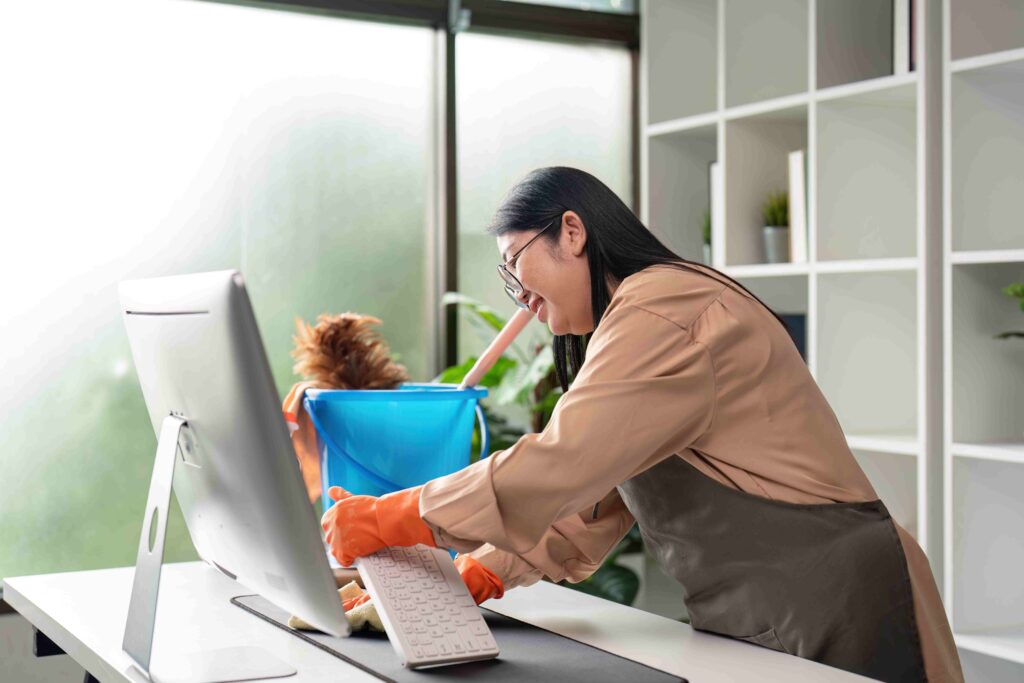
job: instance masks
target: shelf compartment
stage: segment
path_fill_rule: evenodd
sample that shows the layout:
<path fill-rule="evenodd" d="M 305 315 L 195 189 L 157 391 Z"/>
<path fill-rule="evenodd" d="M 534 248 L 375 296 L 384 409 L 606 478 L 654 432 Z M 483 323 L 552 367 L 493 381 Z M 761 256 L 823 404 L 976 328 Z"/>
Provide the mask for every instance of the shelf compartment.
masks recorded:
<path fill-rule="evenodd" d="M 917 459 L 904 455 L 858 449 L 854 449 L 853 453 L 879 497 L 887 507 L 894 521 L 918 539 L 918 486 Z"/>
<path fill-rule="evenodd" d="M 847 433 L 846 438 L 847 442 L 851 449 L 875 451 L 882 453 L 908 455 L 915 456 L 921 451 L 921 445 L 917 438 L 914 434 L 903 434 L 889 433 L 885 434 Z"/>
<path fill-rule="evenodd" d="M 864 95 L 878 91 L 888 90 L 896 87 L 915 84 L 918 78 L 916 72 L 897 75 L 891 75 L 843 85 L 835 86 L 817 91 L 813 96 L 818 102 Z"/>
<path fill-rule="evenodd" d="M 801 93 L 729 108 L 725 110 L 724 116 L 727 120 L 753 117 L 795 110 L 808 104 L 810 97 L 807 93 Z"/>
<path fill-rule="evenodd" d="M 967 443 L 957 442 L 952 444 L 951 452 L 956 456 L 976 458 L 1024 464 L 1024 437 L 1020 441 L 1010 442 Z"/>
<path fill-rule="evenodd" d="M 864 259 L 912 257 L 916 254 L 917 223 L 916 198 L 917 193 L 916 84 L 905 85 L 819 102 L 817 116 L 817 136 L 818 146 L 816 178 L 818 191 L 817 212 L 817 258 L 821 260 Z"/>
<path fill-rule="evenodd" d="M 951 331 L 953 440 L 958 443 L 1018 442 L 1024 440 L 1024 354 L 1024 339 L 996 339 L 995 335 L 1007 331 L 1024 331 L 1024 316 L 1015 300 L 1001 293 L 1007 284 L 1024 280 L 1024 263 L 954 264 L 952 271 Z"/>
<path fill-rule="evenodd" d="M 731 107 L 807 91 L 808 79 L 809 12 L 807 0 L 728 0 L 725 4 L 724 72 L 726 106 Z"/>
<path fill-rule="evenodd" d="M 975 251 L 956 251 L 952 253 L 951 260 L 953 264 L 994 263 L 1011 263 L 1015 262 L 1024 263 L 1024 249 L 1011 250 Z"/>
<path fill-rule="evenodd" d="M 993 651 L 1001 653 L 1006 652 L 1001 640 L 1002 636 L 996 636 L 994 641 L 984 634 L 974 635 L 954 634 L 956 642 L 960 649 L 960 657 L 965 681 L 992 683 L 1018 683 L 1024 679 L 1024 665 L 1013 661 L 1009 661 L 1001 655 L 992 655 Z M 1012 642 L 1011 647 L 1016 645 Z"/>
<path fill-rule="evenodd" d="M 709 164 L 717 159 L 717 126 L 713 124 L 698 128 L 649 138 L 648 168 L 649 188 L 648 208 L 650 229 L 671 249 L 686 259 L 703 262 L 703 245 L 702 224 L 704 211 L 710 209 Z"/>
<path fill-rule="evenodd" d="M 807 359 L 808 291 L 808 276 L 798 274 L 749 277 L 739 276 L 730 271 L 728 273 L 759 298 L 781 317 L 789 328 L 790 334 L 805 360 Z"/>
<path fill-rule="evenodd" d="M 1024 60 L 953 74 L 950 79 L 952 109 L 950 137 L 952 244 L 955 251 L 979 251 L 1024 249 L 1024 231 L 1021 227 L 1022 197 L 1024 193 L 1024 112 Z"/>
<path fill-rule="evenodd" d="M 717 122 L 719 115 L 716 111 L 705 114 L 701 114 L 648 125 L 645 131 L 649 137 L 654 137 L 692 130 L 693 129 L 704 128 Z"/>
<path fill-rule="evenodd" d="M 1024 465 L 967 458 L 954 457 L 952 467 L 952 608 L 954 632 L 994 646 L 999 645 L 1001 654 L 1024 663 L 1024 575 L 1024 496 Z"/>
<path fill-rule="evenodd" d="M 916 269 L 919 264 L 917 257 L 897 258 L 862 259 L 846 260 L 818 261 L 814 267 L 817 272 L 825 273 L 881 272 L 886 271 L 910 271 Z"/>
<path fill-rule="evenodd" d="M 893 74 L 893 0 L 816 0 L 816 65 L 817 87 L 824 88 Z"/>
<path fill-rule="evenodd" d="M 949 0 L 949 10 L 951 58 L 956 60 L 1024 47 L 1024 0 Z"/>
<path fill-rule="evenodd" d="M 648 57 L 646 66 L 648 103 L 648 123 L 662 122 L 717 110 L 717 61 L 718 47 L 717 0 L 686 0 L 682 2 L 646 2 L 643 8 L 643 43 L 646 47 Z"/>
<path fill-rule="evenodd" d="M 818 275 L 817 308 L 817 380 L 847 434 L 870 434 L 874 438 L 903 442 L 918 439 L 917 384 L 918 380 L 916 271 L 894 272 L 824 273 Z"/>
<path fill-rule="evenodd" d="M 776 264 L 757 264 L 726 267 L 725 271 L 729 276 L 737 279 L 754 278 L 773 278 L 794 275 L 806 275 L 810 269 L 808 263 L 780 263 Z"/>
<path fill-rule="evenodd" d="M 1021 48 L 986 54 L 975 57 L 971 57 L 953 61 L 950 66 L 951 72 L 956 73 L 965 72 L 978 69 L 982 69 L 1017 62 L 1024 61 L 1024 48 Z"/>
<path fill-rule="evenodd" d="M 791 151 L 807 148 L 807 106 L 801 106 L 725 121 L 725 185 L 726 193 L 725 224 L 726 231 L 725 251 L 726 265 L 764 264 L 762 205 L 770 192 L 788 189 L 788 155 Z"/>

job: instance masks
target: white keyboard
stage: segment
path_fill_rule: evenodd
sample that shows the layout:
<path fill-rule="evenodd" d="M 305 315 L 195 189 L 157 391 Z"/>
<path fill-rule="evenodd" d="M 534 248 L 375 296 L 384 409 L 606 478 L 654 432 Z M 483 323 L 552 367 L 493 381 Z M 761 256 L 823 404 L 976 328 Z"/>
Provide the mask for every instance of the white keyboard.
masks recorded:
<path fill-rule="evenodd" d="M 357 560 L 356 566 L 375 605 L 390 641 L 404 666 L 413 668 L 495 658 L 500 652 L 481 613 L 446 550 L 418 545 L 413 547 L 391 547 Z"/>

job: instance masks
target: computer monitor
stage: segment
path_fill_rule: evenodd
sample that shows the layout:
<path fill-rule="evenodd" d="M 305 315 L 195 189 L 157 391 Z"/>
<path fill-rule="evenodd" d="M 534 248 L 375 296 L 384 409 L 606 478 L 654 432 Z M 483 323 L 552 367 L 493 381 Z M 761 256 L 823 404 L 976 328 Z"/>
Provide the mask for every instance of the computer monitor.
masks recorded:
<path fill-rule="evenodd" d="M 337 636 L 348 635 L 349 629 L 321 538 L 319 522 L 306 494 L 250 302 L 240 272 L 225 271 L 121 282 L 118 290 L 133 357 L 154 432 L 176 442 L 167 447 L 162 437 L 155 468 L 160 468 L 160 449 L 174 448 L 173 487 L 196 550 L 202 560 L 325 632 Z M 160 471 L 155 469 L 133 590 L 133 604 L 152 600 L 155 614 L 155 588 L 138 587 L 147 582 L 141 571 L 147 555 L 146 532 L 159 505 L 153 502 Z M 155 539 L 161 550 L 155 569 L 158 583 L 163 538 Z M 151 619 L 140 607 L 140 622 Z M 148 649 L 141 663 L 148 668 Z"/>

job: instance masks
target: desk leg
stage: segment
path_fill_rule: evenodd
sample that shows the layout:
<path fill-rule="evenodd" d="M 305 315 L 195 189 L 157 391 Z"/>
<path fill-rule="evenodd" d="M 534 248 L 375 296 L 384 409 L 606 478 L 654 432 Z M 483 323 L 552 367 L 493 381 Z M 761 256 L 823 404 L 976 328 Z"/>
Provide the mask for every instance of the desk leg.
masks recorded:
<path fill-rule="evenodd" d="M 33 653 L 35 657 L 39 658 L 66 654 L 58 645 L 42 632 L 33 625 Z"/>
<path fill-rule="evenodd" d="M 33 653 L 37 658 L 54 656 L 67 654 L 58 645 L 42 632 L 33 626 Z M 100 683 L 99 680 L 86 671 L 84 677 L 83 683 Z"/>

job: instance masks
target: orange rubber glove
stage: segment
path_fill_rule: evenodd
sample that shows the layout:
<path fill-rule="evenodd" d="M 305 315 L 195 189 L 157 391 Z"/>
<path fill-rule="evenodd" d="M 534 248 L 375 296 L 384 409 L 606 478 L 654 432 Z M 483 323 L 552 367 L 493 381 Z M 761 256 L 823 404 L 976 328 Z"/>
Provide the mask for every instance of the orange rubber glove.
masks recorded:
<path fill-rule="evenodd" d="M 489 599 L 497 599 L 502 597 L 504 593 L 504 587 L 500 578 L 485 566 L 470 556 L 462 555 L 457 555 L 454 561 L 462 579 L 475 601 L 478 605 Z M 367 602 L 371 599 L 369 592 L 359 596 L 343 602 L 345 612 Z"/>
<path fill-rule="evenodd" d="M 322 516 L 321 525 L 326 533 L 326 541 L 336 559 L 344 566 L 352 566 L 356 558 L 374 553 L 384 547 L 397 546 L 412 546 L 420 543 L 432 547 L 437 547 L 432 532 L 419 515 L 419 502 L 422 486 L 402 490 L 377 497 L 352 494 L 336 486 L 328 489 L 328 495 L 336 503 Z"/>
<path fill-rule="evenodd" d="M 498 599 L 502 597 L 504 593 L 503 583 L 497 575 L 481 563 L 472 557 L 460 554 L 456 556 L 454 562 L 460 574 L 470 593 L 478 605 L 491 598 Z"/>

